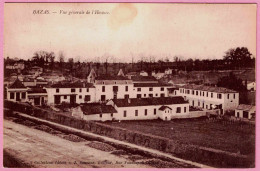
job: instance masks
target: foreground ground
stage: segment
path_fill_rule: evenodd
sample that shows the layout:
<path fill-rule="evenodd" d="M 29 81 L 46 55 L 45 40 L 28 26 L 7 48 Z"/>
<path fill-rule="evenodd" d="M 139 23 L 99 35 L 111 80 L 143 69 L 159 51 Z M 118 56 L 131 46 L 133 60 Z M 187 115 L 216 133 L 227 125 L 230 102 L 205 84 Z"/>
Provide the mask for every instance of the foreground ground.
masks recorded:
<path fill-rule="evenodd" d="M 72 142 L 56 136 L 34 129 L 9 121 L 5 120 L 4 123 L 4 152 L 8 159 L 14 157 L 24 164 L 24 166 L 37 167 L 46 167 L 50 168 L 57 167 L 65 167 L 69 168 L 74 167 L 127 167 L 149 167 L 148 165 L 136 164 L 124 164 L 131 161 L 112 154 L 108 152 L 95 149 L 88 146 L 90 142 L 86 141 L 82 142 Z M 4 161 L 8 164 L 6 165 L 10 164 L 10 161 Z M 115 162 L 121 163 L 117 165 Z"/>
<path fill-rule="evenodd" d="M 243 125 L 236 123 L 230 123 L 222 121 L 208 121 L 204 119 L 182 119 L 178 120 L 174 120 L 167 122 L 159 120 L 149 121 L 133 121 L 109 122 L 105 123 L 105 124 L 141 132 L 164 137 L 187 144 L 217 149 L 234 153 L 243 154 L 247 155 L 254 152 L 255 146 L 255 127 L 251 125 Z"/>
<path fill-rule="evenodd" d="M 27 120 L 9 117 L 5 117 L 4 124 L 4 167 L 16 167 L 20 168 L 22 167 L 53 168 L 61 167 L 66 168 L 70 168 L 74 167 L 81 168 L 114 168 L 118 167 L 123 168 L 147 168 L 151 167 L 164 168 L 173 168 L 194 167 L 194 166 L 173 160 L 171 161 L 166 161 L 153 157 L 131 152 L 121 149 L 116 146 L 112 146 L 106 143 L 82 138 L 72 134 L 68 134 L 52 128 L 48 126 Z"/>

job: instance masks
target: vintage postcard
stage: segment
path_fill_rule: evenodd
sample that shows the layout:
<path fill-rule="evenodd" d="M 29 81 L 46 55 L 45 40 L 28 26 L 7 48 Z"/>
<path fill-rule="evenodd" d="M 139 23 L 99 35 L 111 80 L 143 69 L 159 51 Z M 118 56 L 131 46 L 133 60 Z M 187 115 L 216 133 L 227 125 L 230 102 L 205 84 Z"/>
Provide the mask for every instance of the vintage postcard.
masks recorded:
<path fill-rule="evenodd" d="M 230 3 L 105 3 L 16 3 L 4 2 L 3 83 L 3 167 L 8 168 L 180 168 L 255 168 L 256 138 L 256 57 L 257 3 L 242 4 Z"/>

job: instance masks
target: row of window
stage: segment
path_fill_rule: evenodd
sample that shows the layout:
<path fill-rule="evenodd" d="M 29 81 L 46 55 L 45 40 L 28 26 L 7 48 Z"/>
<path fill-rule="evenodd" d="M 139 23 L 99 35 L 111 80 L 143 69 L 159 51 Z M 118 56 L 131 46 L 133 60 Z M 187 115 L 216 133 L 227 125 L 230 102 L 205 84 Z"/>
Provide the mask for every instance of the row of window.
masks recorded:
<path fill-rule="evenodd" d="M 26 98 L 26 92 L 23 92 L 21 93 L 21 98 L 24 99 Z M 13 92 L 10 93 L 10 99 L 14 99 L 15 93 Z M 16 94 L 17 98 L 20 98 L 20 93 L 18 93 Z M 19 97 L 18 96 L 19 96 Z"/>
<path fill-rule="evenodd" d="M 137 94 L 137 98 L 142 98 L 142 94 Z M 160 97 L 165 97 L 165 95 L 166 94 L 162 93 L 161 92 Z M 148 97 L 153 97 L 153 94 L 148 94 Z M 155 97 L 158 97 L 158 94 L 156 92 Z M 144 97 L 146 97 L 146 94 L 144 94 Z"/>
<path fill-rule="evenodd" d="M 137 91 L 141 91 L 141 90 L 140 86 L 138 89 L 137 87 Z M 161 87 L 160 90 L 163 91 L 164 91 L 164 87 Z M 152 89 L 150 86 L 149 91 L 153 91 L 153 87 Z"/>
<path fill-rule="evenodd" d="M 181 107 L 177 107 L 176 109 L 176 113 L 181 113 Z M 126 117 L 127 117 L 127 112 L 125 109 L 124 112 L 123 116 Z M 145 109 L 144 111 L 144 115 L 147 116 L 147 111 L 149 110 Z M 155 107 L 153 114 L 156 115 L 157 113 L 157 111 Z M 138 110 L 135 110 L 135 116 L 138 116 Z M 186 113 L 186 109 L 187 110 L 185 106 L 184 108 L 184 113 Z M 166 114 L 166 111 L 165 112 Z"/>
<path fill-rule="evenodd" d="M 76 92 L 76 89 L 75 88 L 71 88 L 71 92 Z M 58 87 L 56 90 L 56 93 L 59 93 L 60 91 L 60 89 Z M 86 88 L 86 92 L 89 92 L 89 88 Z M 82 88 L 81 89 L 80 87 L 79 92 L 82 92 Z"/>
<path fill-rule="evenodd" d="M 89 95 L 85 95 L 84 101 L 90 101 L 91 96 Z M 64 99 L 67 99 L 67 95 L 64 95 Z M 82 95 L 79 95 L 79 99 L 82 99 Z"/>
<path fill-rule="evenodd" d="M 177 107 L 176 109 L 176 113 L 181 113 L 181 107 Z M 125 109 L 124 112 L 123 116 L 126 117 L 127 117 L 127 112 Z M 138 110 L 135 110 L 135 116 L 138 116 L 139 113 Z M 149 110 L 145 109 L 144 111 L 144 115 L 147 116 L 147 111 Z M 157 111 L 155 107 L 153 114 L 156 115 L 157 113 Z M 186 107 L 184 107 L 184 111 L 186 114 Z M 111 117 L 113 117 L 113 113 L 111 113 Z M 100 118 L 102 118 L 102 114 L 100 114 Z"/>
<path fill-rule="evenodd" d="M 130 84 L 130 83 L 126 81 L 125 84 Z M 105 82 L 102 82 L 103 85 L 105 85 Z M 116 80 L 114 83 L 115 84 L 117 84 Z"/>
<path fill-rule="evenodd" d="M 209 95 L 212 99 L 213 97 L 213 92 L 207 92 L 195 90 L 190 90 L 180 89 L 180 93 L 189 94 L 195 95 L 198 96 L 209 97 Z M 219 94 L 218 92 L 217 97 L 218 99 L 222 99 L 222 94 Z M 227 94 L 227 99 L 228 99 L 230 98 L 230 94 Z M 234 93 L 233 96 L 234 100 L 236 97 L 236 96 Z"/>

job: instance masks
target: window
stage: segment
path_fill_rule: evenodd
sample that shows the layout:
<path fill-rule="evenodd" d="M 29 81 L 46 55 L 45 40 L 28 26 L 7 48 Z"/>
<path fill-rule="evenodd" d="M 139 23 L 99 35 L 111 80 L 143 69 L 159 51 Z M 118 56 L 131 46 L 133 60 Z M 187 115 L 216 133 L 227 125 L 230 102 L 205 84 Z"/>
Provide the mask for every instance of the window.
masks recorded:
<path fill-rule="evenodd" d="M 176 113 L 181 113 L 181 107 L 177 107 Z"/>
<path fill-rule="evenodd" d="M 86 92 L 89 92 L 89 88 L 86 88 Z"/>
<path fill-rule="evenodd" d="M 213 98 L 213 93 L 211 93 L 211 98 Z"/>
<path fill-rule="evenodd" d="M 153 94 L 149 94 L 149 97 L 153 97 Z"/>
<path fill-rule="evenodd" d="M 200 106 L 200 101 L 198 101 L 198 106 Z"/>
<path fill-rule="evenodd" d="M 14 99 L 14 93 L 10 93 L 10 99 Z"/>
<path fill-rule="evenodd" d="M 248 118 L 248 112 L 244 111 L 243 112 L 243 118 Z"/>
<path fill-rule="evenodd" d="M 137 91 L 141 91 L 141 88 L 137 88 Z"/>
<path fill-rule="evenodd" d="M 204 92 L 202 94 L 204 97 Z"/>
<path fill-rule="evenodd" d="M 217 97 L 218 99 L 222 99 L 222 94 L 218 94 Z"/>
<path fill-rule="evenodd" d="M 67 95 L 64 95 L 64 99 L 67 99 Z"/>
<path fill-rule="evenodd" d="M 75 88 L 73 88 L 72 87 L 71 92 L 75 92 Z"/>
<path fill-rule="evenodd" d="M 138 110 L 135 110 L 135 116 L 138 116 Z"/>
<path fill-rule="evenodd" d="M 82 92 L 82 89 L 80 87 L 79 92 Z"/>
<path fill-rule="evenodd" d="M 146 94 L 144 94 L 144 97 L 146 97 Z"/>
<path fill-rule="evenodd" d="M 128 86 L 125 86 L 125 90 L 127 93 L 128 89 Z"/>
<path fill-rule="evenodd" d="M 165 94 L 163 93 L 162 92 L 161 97 L 165 97 Z"/>
<path fill-rule="evenodd" d="M 106 100 L 106 96 L 105 95 L 101 95 L 101 101 L 105 101 Z"/>
<path fill-rule="evenodd" d="M 79 95 L 79 99 L 82 99 L 82 95 Z"/>
<path fill-rule="evenodd" d="M 26 97 L 26 93 L 24 92 L 22 92 L 22 99 L 25 99 Z"/>
<path fill-rule="evenodd" d="M 235 93 L 233 96 L 234 100 L 236 97 Z"/>
<path fill-rule="evenodd" d="M 129 97 L 129 95 L 127 94 L 123 96 L 125 97 L 123 98 L 128 99 Z"/>
<path fill-rule="evenodd" d="M 200 97 L 201 95 L 201 90 L 200 92 Z"/>
<path fill-rule="evenodd" d="M 127 115 L 127 111 L 124 111 L 124 117 L 128 116 Z"/>
<path fill-rule="evenodd" d="M 117 84 L 117 82 L 113 82 L 116 84 Z"/>
<path fill-rule="evenodd" d="M 100 114 L 100 118 L 102 118 L 102 114 Z"/>
<path fill-rule="evenodd" d="M 56 89 L 56 93 L 59 93 L 59 89 Z"/>
<path fill-rule="evenodd" d="M 113 92 L 118 92 L 118 86 L 113 86 Z"/>
<path fill-rule="evenodd" d="M 235 117 L 239 117 L 239 112 L 237 112 L 237 116 Z"/>
<path fill-rule="evenodd" d="M 87 101 L 85 102 L 90 101 L 90 95 L 85 95 L 85 97 L 84 101 Z"/>
<path fill-rule="evenodd" d="M 208 93 L 207 91 L 206 97 L 208 97 Z"/>
<path fill-rule="evenodd" d="M 161 87 L 161 91 L 164 91 L 164 87 Z"/>
<path fill-rule="evenodd" d="M 113 113 L 111 113 L 111 117 L 113 117 Z"/>
<path fill-rule="evenodd" d="M 155 96 L 158 96 L 157 92 Z"/>
<path fill-rule="evenodd" d="M 105 86 L 102 86 L 102 92 L 105 92 Z"/>
<path fill-rule="evenodd" d="M 192 90 L 192 95 L 194 95 L 194 90 Z"/>
<path fill-rule="evenodd" d="M 198 96 L 198 91 L 196 91 L 196 95 Z"/>
<path fill-rule="evenodd" d="M 190 90 L 187 90 L 187 94 L 190 94 Z"/>
<path fill-rule="evenodd" d="M 229 94 L 227 94 L 227 99 L 229 99 Z"/>
<path fill-rule="evenodd" d="M 184 113 L 186 113 L 186 107 L 184 107 Z"/>
<path fill-rule="evenodd" d="M 137 94 L 137 98 L 141 98 L 141 94 Z"/>
<path fill-rule="evenodd" d="M 154 115 L 156 115 L 156 107 L 154 110 Z"/>
<path fill-rule="evenodd" d="M 153 88 L 149 88 L 149 91 L 153 91 Z"/>
<path fill-rule="evenodd" d="M 106 83 L 102 82 L 103 85 Z"/>
<path fill-rule="evenodd" d="M 147 109 L 145 109 L 145 116 L 147 116 Z"/>

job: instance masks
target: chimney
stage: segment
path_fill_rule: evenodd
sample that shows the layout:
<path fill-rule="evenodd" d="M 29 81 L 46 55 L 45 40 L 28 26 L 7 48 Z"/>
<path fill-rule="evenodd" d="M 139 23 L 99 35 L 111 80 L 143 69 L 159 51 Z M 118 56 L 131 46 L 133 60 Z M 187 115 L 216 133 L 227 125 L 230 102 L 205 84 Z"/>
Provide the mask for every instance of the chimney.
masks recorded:
<path fill-rule="evenodd" d="M 131 99 L 128 98 L 127 101 L 128 99 L 128 103 L 131 103 Z"/>
<path fill-rule="evenodd" d="M 84 81 L 83 83 L 83 87 L 85 88 L 86 87 L 86 83 Z"/>

